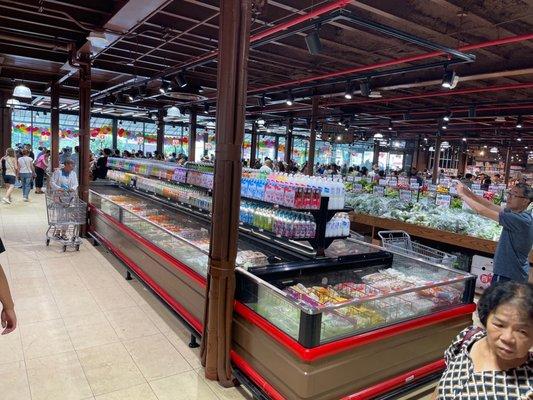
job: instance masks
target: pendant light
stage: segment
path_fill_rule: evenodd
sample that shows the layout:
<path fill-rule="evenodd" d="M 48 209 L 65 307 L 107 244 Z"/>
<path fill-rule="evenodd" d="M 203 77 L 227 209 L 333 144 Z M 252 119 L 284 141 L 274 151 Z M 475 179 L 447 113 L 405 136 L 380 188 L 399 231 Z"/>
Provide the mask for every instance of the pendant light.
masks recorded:
<path fill-rule="evenodd" d="M 174 106 L 171 106 L 167 111 L 167 117 L 172 118 L 177 118 L 181 117 L 181 113 L 178 107 Z"/>
<path fill-rule="evenodd" d="M 21 83 L 15 87 L 13 93 L 13 97 L 23 98 L 27 99 L 31 99 L 32 98 L 32 94 L 30 88 L 26 86 L 22 83 Z"/>
<path fill-rule="evenodd" d="M 6 101 L 6 106 L 9 107 L 16 107 L 20 105 L 20 101 L 14 98 L 11 98 Z"/>

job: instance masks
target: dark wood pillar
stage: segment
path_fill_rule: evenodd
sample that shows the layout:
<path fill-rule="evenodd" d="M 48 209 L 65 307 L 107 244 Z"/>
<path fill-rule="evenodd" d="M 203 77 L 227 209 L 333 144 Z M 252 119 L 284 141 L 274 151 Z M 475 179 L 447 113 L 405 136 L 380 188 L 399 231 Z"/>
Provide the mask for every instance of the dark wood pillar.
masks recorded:
<path fill-rule="evenodd" d="M 418 135 L 416 141 L 415 139 L 414 146 L 413 155 L 411 161 L 411 168 L 417 168 L 419 158 L 421 151 L 421 139 L 420 135 Z"/>
<path fill-rule="evenodd" d="M 252 122 L 251 140 L 250 153 L 250 168 L 251 166 L 252 168 L 256 161 L 257 155 L 257 147 L 258 143 L 257 126 L 255 122 L 256 121 Z"/>
<path fill-rule="evenodd" d="M 10 93 L 6 92 L 0 92 L 0 130 L 1 128 L 0 137 L 0 158 L 4 156 L 6 150 L 12 146 L 11 142 L 12 130 L 12 112 L 11 108 L 6 106 L 6 102 L 11 97 Z"/>
<path fill-rule="evenodd" d="M 287 123 L 286 133 L 285 148 L 285 152 L 284 159 L 286 163 L 289 163 L 292 158 L 293 142 L 294 141 L 293 134 L 293 120 L 294 119 L 290 118 Z"/>
<path fill-rule="evenodd" d="M 460 176 L 464 177 L 466 170 L 468 158 L 467 146 L 465 142 L 461 142 L 461 144 L 458 156 L 459 157 L 458 164 L 458 170 L 457 175 Z"/>
<path fill-rule="evenodd" d="M 244 132 L 247 83 L 247 66 L 251 17 L 251 1 L 225 0 L 220 3 L 219 43 L 216 118 L 217 145 L 215 163 L 211 239 L 207 290 L 208 294 L 206 303 L 201 353 L 207 379 L 218 380 L 222 386 L 233 386 L 230 355 L 235 283 L 235 261 L 237 249 L 242 164 L 240 160 Z"/>
<path fill-rule="evenodd" d="M 79 114 L 79 137 L 80 157 L 79 176 L 79 196 L 84 201 L 88 201 L 88 195 L 90 178 L 89 174 L 90 170 L 90 115 L 91 102 L 90 98 L 91 94 L 91 73 L 90 54 L 86 53 L 80 54 L 79 83 L 79 101 L 80 105 Z"/>
<path fill-rule="evenodd" d="M 379 164 L 379 160 L 380 144 L 379 140 L 374 139 L 374 152 L 373 156 L 372 167 Z"/>
<path fill-rule="evenodd" d="M 275 161 L 278 161 L 279 151 L 279 135 L 275 134 L 275 148 L 274 157 Z"/>
<path fill-rule="evenodd" d="M 512 153 L 512 149 L 510 145 L 508 145 L 506 152 L 505 171 L 504 177 L 504 181 L 506 185 L 509 183 L 510 176 L 511 162 Z"/>
<path fill-rule="evenodd" d="M 441 146 L 442 138 L 440 134 L 437 134 L 434 151 L 434 161 L 432 173 L 432 182 L 434 185 L 437 181 L 439 173 L 439 167 L 441 150 Z"/>
<path fill-rule="evenodd" d="M 207 149 L 209 138 L 209 133 L 207 129 L 205 129 L 203 134 L 203 138 L 204 148 L 203 155 L 204 157 L 208 155 L 208 147 Z"/>
<path fill-rule="evenodd" d="M 112 121 L 112 132 L 111 130 L 112 136 L 112 146 L 113 150 L 119 149 L 118 148 L 118 118 L 113 118 Z"/>
<path fill-rule="evenodd" d="M 195 160 L 196 143 L 197 129 L 197 111 L 194 107 L 190 110 L 189 121 L 189 130 L 188 153 L 188 161 L 194 162 Z"/>
<path fill-rule="evenodd" d="M 59 118 L 60 114 L 59 105 L 59 91 L 60 87 L 59 83 L 55 82 L 51 84 L 51 106 L 50 110 L 51 116 L 51 160 L 52 170 L 53 170 L 59 167 Z"/>
<path fill-rule="evenodd" d="M 315 94 L 312 99 L 312 111 L 310 131 L 309 146 L 307 161 L 307 169 L 306 173 L 311 176 L 314 174 L 315 153 L 316 149 L 316 127 L 318 115 L 319 97 Z"/>
<path fill-rule="evenodd" d="M 165 126 L 164 119 L 164 114 L 163 110 L 159 110 L 157 115 L 158 119 L 157 118 L 156 140 L 156 151 L 160 154 L 164 156 L 165 156 L 164 151 Z"/>

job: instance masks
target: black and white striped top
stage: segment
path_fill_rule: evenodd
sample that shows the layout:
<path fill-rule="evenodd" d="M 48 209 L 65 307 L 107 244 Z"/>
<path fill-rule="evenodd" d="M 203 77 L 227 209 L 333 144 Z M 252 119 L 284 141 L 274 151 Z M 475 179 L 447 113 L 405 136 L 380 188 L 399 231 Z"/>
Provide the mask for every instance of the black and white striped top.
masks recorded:
<path fill-rule="evenodd" d="M 520 367 L 503 371 L 494 371 L 474 372 L 474 366 L 469 354 L 471 345 L 486 336 L 486 332 L 482 330 L 471 332 L 476 328 L 471 327 L 464 330 L 456 337 L 451 345 L 445 352 L 446 369 L 438 385 L 438 400 L 533 400 L 533 353 L 530 353 L 528 361 Z"/>

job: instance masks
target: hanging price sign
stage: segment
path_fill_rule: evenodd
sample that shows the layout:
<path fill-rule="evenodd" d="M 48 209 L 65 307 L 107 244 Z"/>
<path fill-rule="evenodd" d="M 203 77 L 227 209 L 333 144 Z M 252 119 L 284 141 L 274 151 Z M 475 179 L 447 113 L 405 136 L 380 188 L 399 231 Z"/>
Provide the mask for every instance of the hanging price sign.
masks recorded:
<path fill-rule="evenodd" d="M 412 192 L 409 190 L 400 190 L 399 194 L 400 200 L 401 200 L 408 203 L 412 201 Z"/>
<path fill-rule="evenodd" d="M 451 202 L 451 196 L 446 194 L 437 194 L 436 199 L 436 205 L 439 206 L 449 207 Z"/>
<path fill-rule="evenodd" d="M 379 179 L 379 185 L 382 186 L 387 186 L 388 182 L 388 180 L 386 179 Z"/>
<path fill-rule="evenodd" d="M 374 186 L 373 190 L 373 194 L 378 196 L 383 197 L 384 195 L 384 187 L 382 186 Z"/>
<path fill-rule="evenodd" d="M 485 193 L 485 191 L 480 189 L 472 189 L 473 193 L 479 196 L 483 197 Z"/>
<path fill-rule="evenodd" d="M 357 193 L 361 193 L 363 192 L 363 188 L 362 184 L 358 183 L 354 183 L 353 188 L 353 192 Z"/>

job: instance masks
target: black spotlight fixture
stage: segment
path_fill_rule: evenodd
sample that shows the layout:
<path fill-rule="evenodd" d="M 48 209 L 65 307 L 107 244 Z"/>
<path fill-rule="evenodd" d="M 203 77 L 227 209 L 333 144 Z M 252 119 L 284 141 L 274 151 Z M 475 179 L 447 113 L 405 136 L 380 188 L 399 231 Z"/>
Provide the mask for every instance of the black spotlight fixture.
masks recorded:
<path fill-rule="evenodd" d="M 131 93 L 123 93 L 123 97 L 126 102 L 133 102 L 134 100 L 134 98 Z"/>
<path fill-rule="evenodd" d="M 442 81 L 442 87 L 449 89 L 452 89 L 456 87 L 458 82 L 458 77 L 455 72 L 454 70 L 449 70 L 445 69 Z"/>
<path fill-rule="evenodd" d="M 263 94 L 258 98 L 258 103 L 259 107 L 264 108 L 266 105 L 266 96 L 267 95 Z"/>
<path fill-rule="evenodd" d="M 167 93 L 168 92 L 170 88 L 170 84 L 168 82 L 164 81 L 163 80 L 159 89 L 160 93 L 163 94 Z"/>
<path fill-rule="evenodd" d="M 443 121 L 448 122 L 451 120 L 452 112 L 449 110 L 448 110 L 443 117 Z"/>
<path fill-rule="evenodd" d="M 210 108 L 209 104 L 207 103 L 205 103 L 204 106 L 204 114 L 209 114 Z"/>
<path fill-rule="evenodd" d="M 139 87 L 139 95 L 142 99 L 143 98 L 147 96 L 147 85 L 145 84 Z"/>
<path fill-rule="evenodd" d="M 347 81 L 346 84 L 345 94 L 344 95 L 345 99 L 350 100 L 353 98 L 354 88 L 353 89 L 353 84 L 349 81 Z"/>
<path fill-rule="evenodd" d="M 179 87 L 182 88 L 186 87 L 188 84 L 183 71 L 181 72 L 179 72 L 176 77 L 175 80 Z"/>
<path fill-rule="evenodd" d="M 320 40 L 319 27 L 318 25 L 313 31 L 306 35 L 305 40 L 308 50 L 311 55 L 317 55 L 321 53 L 322 49 L 322 45 Z"/>
<path fill-rule="evenodd" d="M 365 97 L 369 97 L 371 93 L 371 89 L 370 82 L 367 80 L 360 82 L 360 91 L 362 96 Z"/>
<path fill-rule="evenodd" d="M 471 105 L 469 108 L 468 113 L 468 117 L 471 118 L 475 118 L 477 115 L 477 109 L 476 105 Z"/>
<path fill-rule="evenodd" d="M 520 114 L 517 118 L 516 127 L 517 128 L 519 129 L 523 127 L 523 118 Z"/>
<path fill-rule="evenodd" d="M 286 103 L 288 106 L 292 106 L 294 103 L 294 97 L 291 90 L 289 90 L 288 93 L 286 101 Z"/>

